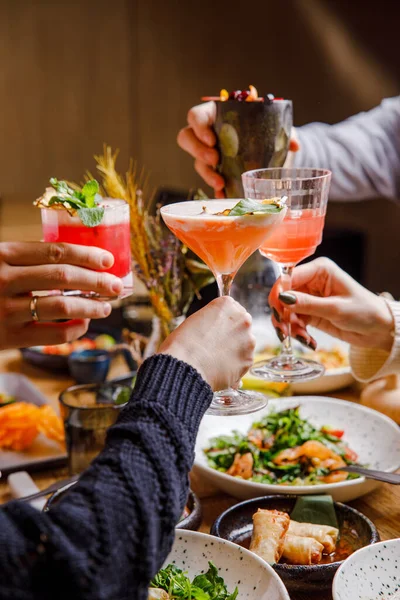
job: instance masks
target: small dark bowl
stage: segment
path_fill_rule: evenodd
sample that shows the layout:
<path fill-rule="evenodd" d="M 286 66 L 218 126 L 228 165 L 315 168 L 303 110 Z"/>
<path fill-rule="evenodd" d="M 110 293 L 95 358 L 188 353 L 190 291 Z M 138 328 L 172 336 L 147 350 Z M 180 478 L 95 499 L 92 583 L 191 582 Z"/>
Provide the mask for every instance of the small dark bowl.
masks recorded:
<path fill-rule="evenodd" d="M 30 364 L 36 367 L 49 371 L 68 374 L 69 370 L 68 363 L 68 356 L 64 355 L 53 355 L 44 353 L 34 347 L 30 348 L 22 348 L 20 351 L 24 360 Z"/>
<path fill-rule="evenodd" d="M 199 500 L 195 493 L 190 489 L 187 501 L 187 506 L 190 512 L 188 516 L 177 523 L 176 528 L 178 529 L 182 529 L 186 530 L 197 531 L 201 524 L 202 520 L 202 508 Z"/>
<path fill-rule="evenodd" d="M 248 548 L 249 541 L 252 533 L 252 517 L 258 508 L 272 510 L 276 510 L 291 513 L 298 497 L 291 495 L 273 495 L 245 501 L 233 506 L 221 514 L 215 521 L 211 530 L 211 534 Z M 290 593 L 320 593 L 330 591 L 335 573 L 344 561 L 340 560 L 329 564 L 303 565 L 273 564 L 273 568 L 283 581 Z M 380 538 L 377 530 L 373 523 L 365 516 L 356 510 L 344 504 L 335 502 L 334 504 L 341 534 L 355 551 L 365 546 L 378 542 Z"/>
<path fill-rule="evenodd" d="M 106 350 L 84 350 L 71 353 L 68 360 L 69 369 L 72 376 L 78 384 L 103 383 L 106 379 L 111 363 L 110 353 Z"/>
<path fill-rule="evenodd" d="M 189 490 L 187 502 L 187 506 L 190 511 L 190 514 L 179 522 L 176 527 L 178 529 L 197 531 L 200 526 L 202 519 L 202 508 L 199 500 L 192 490 Z M 71 490 L 76 483 L 75 481 L 71 483 L 67 484 L 58 490 L 50 496 L 45 505 L 43 511 L 46 512 L 50 511 L 61 499 L 65 497 L 70 488 Z"/>

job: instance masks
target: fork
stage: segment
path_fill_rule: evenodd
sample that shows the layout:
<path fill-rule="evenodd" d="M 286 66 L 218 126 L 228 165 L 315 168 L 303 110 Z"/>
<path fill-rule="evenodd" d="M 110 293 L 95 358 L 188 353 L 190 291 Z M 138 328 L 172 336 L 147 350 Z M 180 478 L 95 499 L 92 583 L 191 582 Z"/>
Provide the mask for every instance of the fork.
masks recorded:
<path fill-rule="evenodd" d="M 363 467 L 355 466 L 348 466 L 344 467 L 341 467 L 340 470 L 365 476 L 366 478 L 380 481 L 395 485 L 400 485 L 400 474 L 392 473 L 376 470 L 368 469 Z"/>

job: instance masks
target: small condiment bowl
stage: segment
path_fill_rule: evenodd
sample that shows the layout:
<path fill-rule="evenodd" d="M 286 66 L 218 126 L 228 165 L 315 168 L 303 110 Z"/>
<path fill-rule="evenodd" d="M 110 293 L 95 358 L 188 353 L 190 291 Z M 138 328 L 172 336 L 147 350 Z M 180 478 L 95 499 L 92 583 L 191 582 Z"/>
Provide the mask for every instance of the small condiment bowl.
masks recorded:
<path fill-rule="evenodd" d="M 250 541 L 253 527 L 252 516 L 258 509 L 277 510 L 289 513 L 293 510 L 298 497 L 291 495 L 272 495 L 245 501 L 233 506 L 221 514 L 214 523 L 211 531 L 212 535 L 222 538 L 248 548 Z M 307 593 L 327 591 L 331 589 L 332 582 L 336 572 L 344 560 L 333 560 L 333 562 L 323 564 L 309 565 L 274 564 L 273 568 L 283 581 L 290 593 Z M 340 535 L 352 552 L 379 541 L 379 535 L 377 529 L 368 518 L 356 510 L 344 504 L 335 502 L 334 505 L 339 525 Z"/>
<path fill-rule="evenodd" d="M 196 494 L 190 489 L 186 505 L 189 512 L 186 516 L 180 520 L 176 526 L 176 529 L 181 529 L 186 530 L 197 531 L 200 526 L 202 519 L 202 509 L 200 501 Z"/>
<path fill-rule="evenodd" d="M 110 367 L 111 360 L 110 353 L 106 350 L 93 349 L 74 352 L 68 357 L 68 363 L 71 374 L 78 384 L 101 383 L 105 381 Z"/>

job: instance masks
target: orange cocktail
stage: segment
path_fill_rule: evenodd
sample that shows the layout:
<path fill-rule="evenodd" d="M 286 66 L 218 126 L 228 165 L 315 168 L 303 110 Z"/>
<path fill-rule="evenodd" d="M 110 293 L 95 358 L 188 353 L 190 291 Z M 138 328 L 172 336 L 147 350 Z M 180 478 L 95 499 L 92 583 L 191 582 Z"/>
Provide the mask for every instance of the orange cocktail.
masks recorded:
<path fill-rule="evenodd" d="M 250 255 L 255 252 L 276 227 L 282 222 L 286 208 L 280 203 L 261 208 L 259 203 L 254 203 L 253 207 L 243 207 L 245 200 L 223 200 L 191 201 L 168 205 L 161 209 L 161 214 L 166 224 L 174 234 L 206 263 L 213 272 L 217 281 L 220 295 L 229 295 L 233 279 L 237 271 Z M 223 415 L 245 414 L 259 410 L 265 406 L 267 401 L 265 395 L 244 390 L 229 389 L 215 393 L 208 414 Z M 232 208 L 235 215 L 229 214 Z"/>
<path fill-rule="evenodd" d="M 162 216 L 169 229 L 186 245 L 206 263 L 217 277 L 221 275 L 234 275 L 250 255 L 254 253 L 282 220 L 283 214 L 249 215 L 237 217 L 219 216 L 213 214 L 233 207 L 239 201 L 235 200 L 214 200 L 210 201 L 193 201 L 167 206 L 162 209 Z"/>

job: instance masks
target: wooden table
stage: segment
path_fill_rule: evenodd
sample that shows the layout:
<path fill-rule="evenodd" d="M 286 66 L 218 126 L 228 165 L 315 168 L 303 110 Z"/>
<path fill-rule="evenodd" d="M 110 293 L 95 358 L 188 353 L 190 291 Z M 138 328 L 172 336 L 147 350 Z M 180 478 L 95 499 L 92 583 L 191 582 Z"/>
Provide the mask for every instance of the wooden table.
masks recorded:
<path fill-rule="evenodd" d="M 370 518 L 377 527 L 382 540 L 400 537 L 400 487 L 383 484 L 378 490 L 349 504 Z M 22 361 L 18 352 L 12 351 L 10 352 L 0 352 L 0 372 L 14 372 L 21 373 L 29 377 L 32 381 L 47 397 L 52 405 L 57 408 L 59 393 L 74 382 L 67 377 L 48 373 L 31 366 Z M 225 494 L 219 493 L 207 484 L 196 477 L 192 477 L 192 488 L 202 499 L 204 517 L 199 531 L 209 533 L 212 524 L 216 517 L 229 507 L 238 502 L 238 500 Z M 58 479 L 67 477 L 66 469 L 59 469 L 55 471 L 45 471 L 32 475 L 39 488 L 43 488 Z M 355 390 L 349 389 L 334 396 L 357 402 L 359 393 Z M 7 483 L 3 481 L 0 485 L 0 502 L 4 502 L 10 499 Z M 124 366 L 117 361 L 113 366 L 110 375 L 111 377 L 124 373 Z M 331 600 L 331 595 L 318 594 L 314 600 Z M 312 600 L 311 595 L 303 596 L 292 596 L 292 600 Z M 380 440 L 371 440 L 372 445 Z"/>

